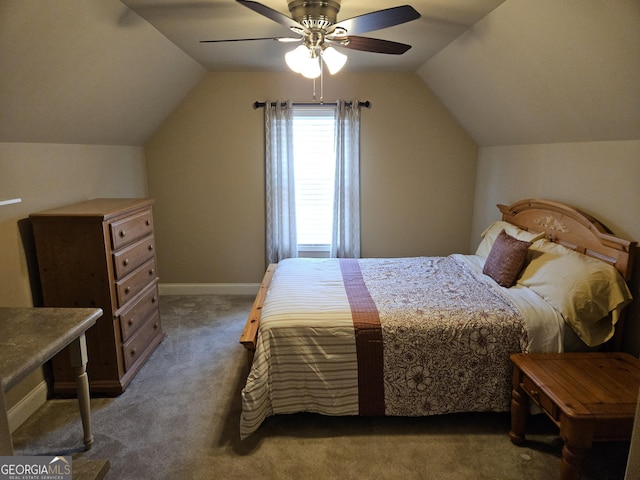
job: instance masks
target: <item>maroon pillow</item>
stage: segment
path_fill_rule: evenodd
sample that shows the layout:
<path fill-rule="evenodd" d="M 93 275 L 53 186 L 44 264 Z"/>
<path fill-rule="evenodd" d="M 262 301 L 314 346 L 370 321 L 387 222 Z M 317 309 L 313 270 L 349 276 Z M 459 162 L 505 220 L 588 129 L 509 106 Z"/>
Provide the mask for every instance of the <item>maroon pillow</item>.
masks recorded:
<path fill-rule="evenodd" d="M 500 285 L 504 287 L 510 287 L 515 283 L 526 263 L 528 250 L 533 242 L 523 241 L 515 238 L 507 234 L 503 228 L 498 235 L 485 262 L 483 273 L 491 277 Z"/>

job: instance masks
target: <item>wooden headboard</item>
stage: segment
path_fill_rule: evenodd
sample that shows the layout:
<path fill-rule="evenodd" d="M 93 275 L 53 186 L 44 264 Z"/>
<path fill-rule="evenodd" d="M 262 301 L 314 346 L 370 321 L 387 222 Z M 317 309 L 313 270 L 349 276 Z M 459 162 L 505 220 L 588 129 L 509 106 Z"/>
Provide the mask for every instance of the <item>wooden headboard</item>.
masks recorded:
<path fill-rule="evenodd" d="M 606 262 L 614 266 L 628 282 L 631 278 L 633 260 L 637 243 L 614 236 L 609 229 L 593 217 L 570 206 L 555 201 L 536 199 L 529 199 L 519 201 L 509 206 L 499 204 L 498 207 L 502 213 L 502 219 L 523 229 L 534 232 L 544 232 L 550 240 L 563 245 L 571 249 Z"/>

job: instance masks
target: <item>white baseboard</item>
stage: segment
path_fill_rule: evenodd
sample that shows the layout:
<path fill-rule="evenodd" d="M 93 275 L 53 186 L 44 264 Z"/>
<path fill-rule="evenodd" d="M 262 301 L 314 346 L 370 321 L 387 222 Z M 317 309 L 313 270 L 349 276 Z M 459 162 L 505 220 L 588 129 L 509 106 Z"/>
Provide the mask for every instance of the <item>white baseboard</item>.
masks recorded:
<path fill-rule="evenodd" d="M 260 284 L 204 284 L 182 283 L 160 283 L 158 287 L 160 295 L 256 295 L 260 287 Z"/>
<path fill-rule="evenodd" d="M 48 389 L 46 381 L 44 380 L 22 398 L 7 412 L 9 427 L 10 431 L 13 432 L 30 416 L 41 406 L 45 403 L 47 399 Z"/>

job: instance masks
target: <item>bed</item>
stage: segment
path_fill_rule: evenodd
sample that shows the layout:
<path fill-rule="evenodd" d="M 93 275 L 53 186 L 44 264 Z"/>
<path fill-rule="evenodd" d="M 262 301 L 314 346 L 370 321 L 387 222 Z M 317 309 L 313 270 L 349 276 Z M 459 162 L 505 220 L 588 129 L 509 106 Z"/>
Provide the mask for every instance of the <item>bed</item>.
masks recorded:
<path fill-rule="evenodd" d="M 397 416 L 422 416 L 464 412 L 508 411 L 510 407 L 511 353 L 581 351 L 604 348 L 617 349 L 621 340 L 624 308 L 632 300 L 628 286 L 636 243 L 618 238 L 594 218 L 570 206 L 547 200 L 527 199 L 508 206 L 498 205 L 503 218 L 487 227 L 475 254 L 438 257 L 339 259 L 288 259 L 268 268 L 240 339 L 248 354 L 250 369 L 242 395 L 241 438 L 248 437 L 269 415 L 312 412 L 328 415 Z"/>

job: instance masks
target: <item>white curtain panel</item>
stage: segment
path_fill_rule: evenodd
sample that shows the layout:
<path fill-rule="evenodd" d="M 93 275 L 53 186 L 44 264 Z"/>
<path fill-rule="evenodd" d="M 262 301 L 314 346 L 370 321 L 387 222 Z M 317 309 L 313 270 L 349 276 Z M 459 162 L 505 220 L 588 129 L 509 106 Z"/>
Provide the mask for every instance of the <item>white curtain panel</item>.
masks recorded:
<path fill-rule="evenodd" d="M 349 102 L 338 100 L 336 109 L 335 134 L 336 162 L 335 187 L 331 257 L 350 258 L 360 258 L 360 198 L 359 145 L 360 119 L 360 106 L 357 100 Z"/>
<path fill-rule="evenodd" d="M 265 140 L 266 152 L 265 156 L 266 180 L 265 188 L 266 198 L 266 251 L 268 263 L 276 263 L 285 258 L 297 257 L 297 245 L 295 203 L 295 192 L 293 150 L 293 117 L 291 101 L 284 102 L 278 101 L 274 102 L 266 101 L 265 110 Z"/>

